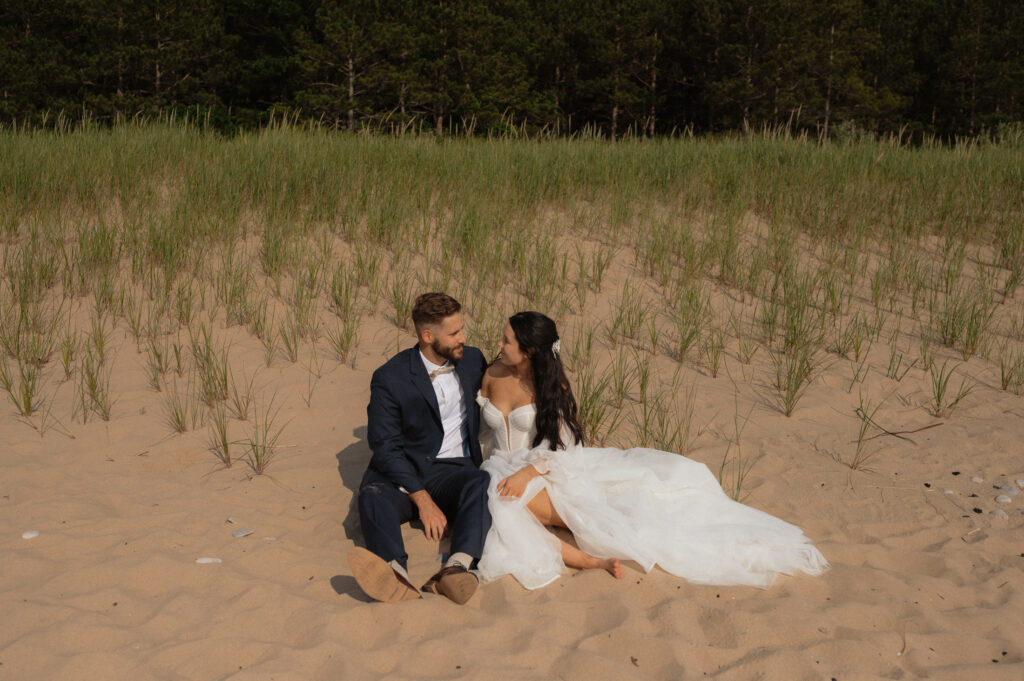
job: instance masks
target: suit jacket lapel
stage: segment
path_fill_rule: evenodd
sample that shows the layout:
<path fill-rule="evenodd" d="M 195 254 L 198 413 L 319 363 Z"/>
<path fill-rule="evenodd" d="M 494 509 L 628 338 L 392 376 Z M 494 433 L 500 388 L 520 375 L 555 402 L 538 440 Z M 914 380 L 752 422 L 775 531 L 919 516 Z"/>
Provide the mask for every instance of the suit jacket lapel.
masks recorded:
<path fill-rule="evenodd" d="M 410 369 L 412 376 L 412 382 L 422 394 L 431 408 L 433 414 L 438 423 L 441 423 L 440 411 L 435 392 L 428 374 L 422 360 L 418 347 L 413 347 L 410 356 Z"/>
<path fill-rule="evenodd" d="M 476 398 L 476 386 L 470 382 L 470 377 L 466 374 L 470 370 L 469 362 L 461 361 L 456 364 L 456 374 L 459 378 L 463 392 L 464 403 L 466 407 L 468 424 L 472 433 L 475 426 L 476 414 L 475 406 Z"/>
<path fill-rule="evenodd" d="M 468 370 L 468 363 L 460 361 L 455 366 L 455 372 L 459 379 L 463 389 L 464 399 L 468 404 L 473 402 L 475 399 L 475 394 L 473 394 L 472 387 L 469 383 L 466 374 Z"/>

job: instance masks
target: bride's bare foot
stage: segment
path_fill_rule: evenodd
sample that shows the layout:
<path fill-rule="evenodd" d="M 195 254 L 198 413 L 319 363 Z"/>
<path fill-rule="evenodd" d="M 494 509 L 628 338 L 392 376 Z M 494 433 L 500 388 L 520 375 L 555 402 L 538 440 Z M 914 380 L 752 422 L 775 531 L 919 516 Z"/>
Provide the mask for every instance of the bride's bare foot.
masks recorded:
<path fill-rule="evenodd" d="M 609 558 L 609 559 L 598 560 L 598 566 L 605 570 L 610 574 L 617 579 L 622 579 L 622 572 L 619 559 L 615 558 Z"/>
<path fill-rule="evenodd" d="M 563 561 L 569 567 L 580 569 L 588 569 L 599 568 L 603 569 L 617 579 L 622 579 L 622 572 L 619 559 L 613 558 L 601 559 L 586 553 L 574 546 L 567 543 L 563 540 L 561 543 L 561 553 Z"/>

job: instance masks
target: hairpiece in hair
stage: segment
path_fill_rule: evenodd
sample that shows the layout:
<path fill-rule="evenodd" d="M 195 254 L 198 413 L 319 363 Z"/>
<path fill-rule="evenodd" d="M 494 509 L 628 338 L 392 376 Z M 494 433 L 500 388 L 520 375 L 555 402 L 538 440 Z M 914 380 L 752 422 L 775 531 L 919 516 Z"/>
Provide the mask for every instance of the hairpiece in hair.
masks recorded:
<path fill-rule="evenodd" d="M 560 354 L 560 340 L 555 340 L 551 347 L 553 353 L 557 358 Z"/>

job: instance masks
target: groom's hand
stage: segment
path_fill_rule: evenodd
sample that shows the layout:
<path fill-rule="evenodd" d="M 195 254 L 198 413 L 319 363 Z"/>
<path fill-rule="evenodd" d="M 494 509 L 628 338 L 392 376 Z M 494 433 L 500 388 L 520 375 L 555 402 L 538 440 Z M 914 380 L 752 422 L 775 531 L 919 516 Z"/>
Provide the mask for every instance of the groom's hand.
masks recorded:
<path fill-rule="evenodd" d="M 426 537 L 431 540 L 437 542 L 441 540 L 444 535 L 447 525 L 447 518 L 425 490 L 409 494 L 410 498 L 417 506 L 420 519 L 423 524 Z"/>

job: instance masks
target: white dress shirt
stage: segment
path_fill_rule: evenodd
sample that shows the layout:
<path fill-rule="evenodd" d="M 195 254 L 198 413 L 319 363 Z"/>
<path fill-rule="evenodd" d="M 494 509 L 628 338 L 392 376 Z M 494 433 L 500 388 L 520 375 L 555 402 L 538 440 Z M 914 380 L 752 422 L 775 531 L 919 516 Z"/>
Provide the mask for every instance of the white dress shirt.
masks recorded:
<path fill-rule="evenodd" d="M 461 381 L 453 370 L 435 376 L 431 381 L 438 403 L 444 434 L 441 446 L 436 458 L 460 458 L 465 456 L 463 444 L 467 435 L 467 413 Z M 421 358 L 428 373 L 449 365 L 450 361 L 440 365 L 434 364 L 420 351 Z"/>

